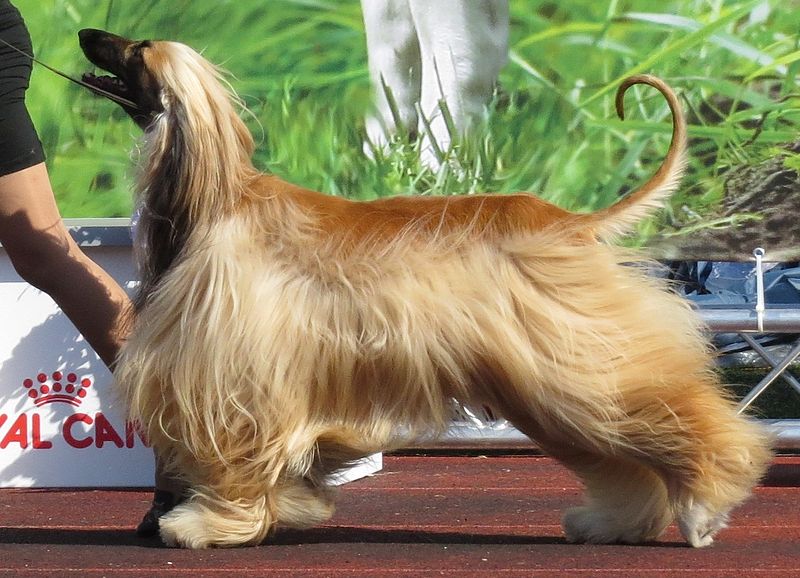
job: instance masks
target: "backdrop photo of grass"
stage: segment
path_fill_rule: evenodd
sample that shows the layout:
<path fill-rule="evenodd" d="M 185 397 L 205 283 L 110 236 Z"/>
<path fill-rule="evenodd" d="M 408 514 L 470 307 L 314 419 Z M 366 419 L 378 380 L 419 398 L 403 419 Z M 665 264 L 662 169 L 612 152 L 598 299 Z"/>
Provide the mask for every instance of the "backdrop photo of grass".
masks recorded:
<path fill-rule="evenodd" d="M 736 218 L 719 216 L 727 174 L 737 166 L 751 166 L 780 155 L 782 167 L 798 175 L 800 149 L 785 148 L 800 137 L 800 39 L 800 0 L 759 0 L 580 0 L 564 3 L 541 0 L 511 0 L 511 51 L 494 99 L 488 105 L 487 126 L 456 145 L 459 169 L 428 170 L 419 164 L 418 143 L 399 140 L 388 153 L 371 160 L 363 154 L 364 117 L 371 103 L 363 25 L 359 0 L 14 0 L 28 22 L 37 58 L 76 77 L 90 66 L 78 48 L 77 31 L 86 27 L 103 28 L 129 37 L 170 39 L 187 43 L 230 72 L 232 84 L 250 108 L 245 117 L 259 144 L 255 164 L 290 181 L 331 194 L 366 200 L 386 195 L 532 191 L 565 208 L 586 211 L 610 204 L 621 194 L 645 181 L 667 152 L 670 130 L 668 109 L 657 92 L 639 87 L 626 100 L 629 120 L 619 121 L 613 113 L 614 90 L 624 76 L 642 72 L 657 74 L 676 88 L 689 117 L 691 142 L 689 175 L 668 210 L 641 227 L 630 243 L 638 244 L 656 234 L 665 235 L 734 223 Z M 45 147 L 54 188 L 64 217 L 128 216 L 131 211 L 131 177 L 139 131 L 118 107 L 36 65 L 27 101 Z"/>

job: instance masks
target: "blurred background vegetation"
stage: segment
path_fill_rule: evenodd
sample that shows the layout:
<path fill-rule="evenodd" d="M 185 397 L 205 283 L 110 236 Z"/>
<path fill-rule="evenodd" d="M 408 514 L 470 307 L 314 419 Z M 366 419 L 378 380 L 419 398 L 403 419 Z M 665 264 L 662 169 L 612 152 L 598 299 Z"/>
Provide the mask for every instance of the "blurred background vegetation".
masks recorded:
<path fill-rule="evenodd" d="M 364 115 L 370 103 L 363 24 L 358 0 L 14 0 L 28 22 L 38 58 L 76 76 L 89 67 L 78 47 L 76 31 L 85 27 L 103 28 L 134 38 L 166 38 L 190 44 L 233 74 L 232 83 L 253 114 L 246 118 L 259 144 L 256 164 L 291 181 L 329 193 L 363 199 L 402 193 L 433 194 L 480 191 L 533 191 L 568 209 L 585 210 L 610 204 L 618 195 L 644 181 L 664 157 L 670 136 L 669 115 L 661 97 L 651 89 L 638 90 L 626 100 L 628 115 L 624 124 L 613 116 L 613 94 L 621 77 L 646 71 L 661 76 L 677 89 L 691 120 L 691 173 L 668 211 L 643 226 L 634 242 L 686 218 L 685 213 L 702 215 L 721 200 L 723 175 L 734 165 L 754 163 L 776 154 L 779 146 L 800 137 L 800 39 L 800 0 L 686 0 L 577 0 L 569 2 L 511 0 L 511 55 L 490 108 L 487 128 L 461 144 L 456 152 L 465 170 L 429 172 L 419 165 L 415 143 L 400 143 L 388 154 L 371 161 L 363 155 Z M 139 131 L 116 106 L 36 66 L 27 100 L 48 155 L 48 164 L 60 207 L 65 217 L 129 216 L 131 210 L 130 181 Z M 796 154 L 789 160 L 800 166 Z"/>

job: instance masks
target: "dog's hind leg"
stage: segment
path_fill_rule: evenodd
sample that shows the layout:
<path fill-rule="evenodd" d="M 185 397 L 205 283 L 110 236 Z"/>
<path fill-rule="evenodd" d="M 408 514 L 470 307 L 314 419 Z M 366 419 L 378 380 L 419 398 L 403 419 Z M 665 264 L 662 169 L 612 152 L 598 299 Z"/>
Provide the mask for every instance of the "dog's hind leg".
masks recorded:
<path fill-rule="evenodd" d="M 712 374 L 674 362 L 675 373 L 663 368 L 655 381 L 653 368 L 626 368 L 615 381 L 620 387 L 604 396 L 586 385 L 566 387 L 544 381 L 521 387 L 510 371 L 502 375 L 504 386 L 493 388 L 490 405 L 578 475 L 586 486 L 586 504 L 567 513 L 563 523 L 569 540 L 601 543 L 655 540 L 675 516 L 685 540 L 696 547 L 709 545 L 732 509 L 746 499 L 771 459 L 767 438 L 756 423 L 736 414 L 734 404 L 724 397 Z M 668 359 L 679 360 L 681 352 L 677 348 Z"/>
<path fill-rule="evenodd" d="M 577 459 L 570 459 L 578 456 L 561 459 L 582 479 L 586 486 L 585 504 L 567 511 L 562 521 L 566 537 L 570 542 L 604 543 L 639 543 L 657 539 L 673 519 L 666 486 L 657 474 L 648 467 L 629 460 L 587 454 Z"/>
<path fill-rule="evenodd" d="M 547 453 L 560 461 L 575 473 L 586 486 L 585 504 L 567 511 L 563 519 L 563 526 L 567 539 L 572 542 L 601 543 L 638 543 L 655 540 L 671 522 L 673 518 L 667 487 L 659 475 L 650 467 L 629 457 L 602 439 L 595 445 L 584 438 L 566 433 L 572 428 L 572 424 L 562 424 L 564 437 L 543 432 L 541 416 L 532 415 L 521 417 L 518 405 L 509 419 L 518 428 L 540 444 Z M 560 428 L 558 424 L 550 424 L 549 430 Z"/>
<path fill-rule="evenodd" d="M 736 406 L 724 393 L 715 376 L 701 365 L 690 365 L 692 351 L 676 346 L 664 359 L 673 360 L 658 367 L 636 364 L 637 369 L 621 378 L 618 403 L 623 415 L 613 426 L 626 444 L 613 450 L 650 468 L 660 476 L 666 486 L 670 509 L 677 518 L 683 537 L 694 547 L 710 546 L 716 532 L 725 527 L 730 511 L 745 500 L 764 472 L 771 457 L 768 438 L 756 423 L 736 413 Z"/>
<path fill-rule="evenodd" d="M 765 470 L 771 456 L 768 439 L 757 424 L 736 414 L 734 405 L 722 395 L 713 384 L 685 379 L 683 383 L 676 379 L 668 388 L 644 387 L 634 396 L 619 401 L 622 414 L 617 421 L 604 424 L 616 437 L 597 435 L 599 425 L 565 420 L 560 425 L 552 420 L 559 410 L 541 408 L 539 416 L 520 417 L 519 404 L 506 416 L 521 430 L 540 442 L 545 450 L 571 468 L 586 485 L 586 504 L 567 512 L 564 518 L 565 533 L 570 540 L 601 543 L 646 541 L 656 539 L 674 516 L 686 541 L 694 547 L 710 546 L 716 532 L 725 527 L 730 511 L 745 500 Z"/>
<path fill-rule="evenodd" d="M 516 258 L 532 288 L 545 287 L 532 298 L 521 289 L 514 289 L 517 324 L 487 323 L 483 331 L 495 332 L 481 342 L 483 356 L 474 362 L 475 376 L 469 380 L 473 391 L 512 423 L 573 469 L 587 485 L 587 505 L 568 513 L 564 522 L 569 537 L 592 541 L 640 541 L 654 538 L 673 515 L 687 541 L 694 546 L 709 545 L 733 508 L 745 500 L 771 460 L 768 440 L 758 425 L 736 414 L 735 404 L 727 398 L 713 371 L 713 362 L 699 322 L 686 303 L 661 288 L 634 269 L 607 262 L 603 252 L 589 248 L 567 260 L 548 260 L 546 268 L 520 251 Z M 557 289 L 550 289 L 540 281 L 552 277 L 559 281 Z"/>
<path fill-rule="evenodd" d="M 759 425 L 737 413 L 733 403 L 721 395 L 708 383 L 675 384 L 676 395 L 669 402 L 670 414 L 675 416 L 675 426 L 669 439 L 673 446 L 652 454 L 661 461 L 658 467 L 662 470 L 681 533 L 692 546 L 699 547 L 710 545 L 716 532 L 725 527 L 731 510 L 745 500 L 766 469 L 771 457 L 770 440 Z"/>

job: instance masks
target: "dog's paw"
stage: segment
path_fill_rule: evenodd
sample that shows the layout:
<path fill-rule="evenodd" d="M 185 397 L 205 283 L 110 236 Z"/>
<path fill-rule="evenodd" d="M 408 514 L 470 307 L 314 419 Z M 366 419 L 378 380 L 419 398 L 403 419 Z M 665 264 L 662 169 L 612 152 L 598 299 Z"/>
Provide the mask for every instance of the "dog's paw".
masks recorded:
<path fill-rule="evenodd" d="M 569 542 L 576 543 L 605 544 L 621 543 L 628 544 L 635 544 L 656 539 L 664 528 L 662 522 L 645 524 L 633 522 L 629 520 L 620 520 L 618 515 L 614 512 L 588 506 L 582 506 L 568 510 L 563 517 L 562 523 L 566 538 Z"/>
<path fill-rule="evenodd" d="M 716 533 L 727 526 L 728 514 L 724 513 L 713 514 L 706 506 L 700 503 L 696 503 L 688 507 L 678 516 L 678 524 L 681 534 L 688 543 L 695 548 L 706 547 L 712 544 Z"/>
<path fill-rule="evenodd" d="M 278 523 L 287 527 L 303 529 L 315 526 L 328 520 L 332 517 L 335 511 L 334 496 L 334 491 L 326 487 L 314 487 L 301 480 L 293 483 L 288 483 L 274 494 L 274 505 Z"/>
<path fill-rule="evenodd" d="M 179 547 L 193 549 L 201 549 L 208 548 L 210 544 L 208 537 L 208 533 L 204 528 L 202 517 L 190 507 L 179 506 L 159 519 L 159 531 L 161 539 L 167 547 Z"/>
<path fill-rule="evenodd" d="M 225 548 L 258 544 L 263 541 L 272 526 L 271 518 L 266 509 L 266 497 L 261 497 L 255 500 L 240 500 L 236 502 L 209 499 L 195 496 L 161 517 L 159 522 L 161 539 L 168 546 L 192 549 Z"/>
<path fill-rule="evenodd" d="M 159 522 L 159 533 L 161 540 L 166 547 L 175 548 L 181 547 L 181 543 L 174 527 L 170 527 L 170 525 L 165 525 L 163 518 Z"/>
<path fill-rule="evenodd" d="M 569 509 L 563 517 L 562 523 L 566 538 L 571 543 L 591 543 L 595 544 L 610 543 L 618 541 L 617 537 L 610 535 L 609 530 L 612 523 L 607 514 L 586 506 Z"/>

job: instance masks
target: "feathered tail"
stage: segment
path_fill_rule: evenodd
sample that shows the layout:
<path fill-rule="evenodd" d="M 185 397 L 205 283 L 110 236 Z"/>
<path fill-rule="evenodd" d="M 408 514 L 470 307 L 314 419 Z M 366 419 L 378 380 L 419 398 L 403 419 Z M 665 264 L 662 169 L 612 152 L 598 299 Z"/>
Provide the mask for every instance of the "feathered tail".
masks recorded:
<path fill-rule="evenodd" d="M 601 239 L 627 234 L 633 226 L 655 210 L 662 207 L 664 202 L 677 187 L 685 169 L 686 129 L 686 122 L 677 97 L 671 88 L 663 80 L 651 75 L 635 75 L 626 79 L 618 88 L 615 103 L 618 116 L 624 120 L 623 100 L 627 89 L 636 84 L 646 84 L 659 90 L 665 98 L 671 111 L 673 123 L 672 140 L 666 156 L 656 173 L 643 185 L 635 191 L 613 205 L 587 216 L 588 224 Z"/>

